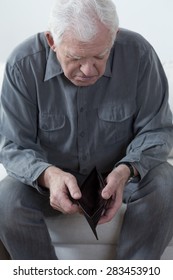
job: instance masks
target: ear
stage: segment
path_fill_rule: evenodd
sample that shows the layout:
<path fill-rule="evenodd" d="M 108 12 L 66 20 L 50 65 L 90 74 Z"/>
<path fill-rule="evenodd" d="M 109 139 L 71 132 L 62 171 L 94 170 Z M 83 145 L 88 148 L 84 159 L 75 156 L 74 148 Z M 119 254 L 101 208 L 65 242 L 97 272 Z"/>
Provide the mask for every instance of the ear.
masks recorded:
<path fill-rule="evenodd" d="M 53 51 L 55 51 L 56 47 L 51 33 L 52 32 L 46 31 L 45 34 L 46 39 L 48 44 Z"/>

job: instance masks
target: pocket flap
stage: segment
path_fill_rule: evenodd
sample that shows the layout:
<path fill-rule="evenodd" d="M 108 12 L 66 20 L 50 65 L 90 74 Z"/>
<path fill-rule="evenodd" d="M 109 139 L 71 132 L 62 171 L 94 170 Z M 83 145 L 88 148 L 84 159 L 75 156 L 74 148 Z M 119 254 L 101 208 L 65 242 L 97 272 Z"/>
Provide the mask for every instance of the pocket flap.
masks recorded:
<path fill-rule="evenodd" d="M 52 131 L 60 129 L 63 127 L 64 127 L 65 123 L 65 117 L 64 115 L 60 113 L 61 114 L 53 114 L 43 113 L 40 117 L 40 128 L 45 131 Z"/>
<path fill-rule="evenodd" d="M 114 122 L 120 122 L 125 120 L 132 116 L 135 110 L 132 107 L 132 106 L 123 105 L 119 104 L 120 105 L 107 106 L 105 107 L 103 106 L 98 109 L 98 114 L 99 118 L 105 121 Z"/>

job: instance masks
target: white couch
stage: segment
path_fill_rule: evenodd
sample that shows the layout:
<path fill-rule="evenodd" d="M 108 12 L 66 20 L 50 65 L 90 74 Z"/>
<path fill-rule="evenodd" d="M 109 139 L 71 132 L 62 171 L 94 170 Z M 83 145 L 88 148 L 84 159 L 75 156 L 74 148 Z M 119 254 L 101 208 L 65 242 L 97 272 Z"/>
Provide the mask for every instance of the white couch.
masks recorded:
<path fill-rule="evenodd" d="M 126 205 L 123 204 L 119 212 L 116 216 L 113 221 L 104 225 L 99 225 L 97 228 L 99 239 L 97 242 L 87 223 L 85 219 L 80 215 L 66 215 L 65 218 L 61 216 L 58 219 L 52 218 L 47 219 L 46 222 L 48 225 L 49 230 L 53 244 L 54 244 L 56 253 L 59 259 L 87 259 L 97 259 L 95 260 L 104 259 L 114 259 L 114 256 L 117 242 L 123 219 L 123 216 L 126 210 Z M 164 67 L 168 78 L 170 89 L 170 105 L 173 112 L 173 63 L 168 63 L 163 65 Z M 173 260 L 173 238 L 169 245 L 166 249 L 161 259 L 169 259 Z M 1 163 L 0 166 L 0 180 L 6 176 L 6 172 Z M 2 79 L 3 73 L 3 65 L 0 64 L 0 88 L 1 86 Z M 6 257 L 0 244 L 0 259 L 5 259 Z M 173 165 L 173 153 L 171 153 L 169 160 Z M 66 231 L 63 229 L 66 228 Z"/>

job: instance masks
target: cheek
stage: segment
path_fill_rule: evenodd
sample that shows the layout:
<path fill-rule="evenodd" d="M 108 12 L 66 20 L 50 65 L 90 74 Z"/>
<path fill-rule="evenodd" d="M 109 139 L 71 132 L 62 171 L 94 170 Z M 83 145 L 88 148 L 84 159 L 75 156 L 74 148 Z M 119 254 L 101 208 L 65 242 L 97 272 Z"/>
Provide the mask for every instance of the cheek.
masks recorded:
<path fill-rule="evenodd" d="M 100 76 L 102 76 L 104 74 L 106 67 L 106 61 L 102 62 L 104 61 L 101 62 L 96 64 L 96 68 Z"/>
<path fill-rule="evenodd" d="M 74 76 L 76 72 L 77 73 L 79 70 L 80 72 L 79 66 L 78 64 L 72 63 L 66 63 L 63 65 L 62 66 L 65 76 L 69 78 L 70 77 Z"/>

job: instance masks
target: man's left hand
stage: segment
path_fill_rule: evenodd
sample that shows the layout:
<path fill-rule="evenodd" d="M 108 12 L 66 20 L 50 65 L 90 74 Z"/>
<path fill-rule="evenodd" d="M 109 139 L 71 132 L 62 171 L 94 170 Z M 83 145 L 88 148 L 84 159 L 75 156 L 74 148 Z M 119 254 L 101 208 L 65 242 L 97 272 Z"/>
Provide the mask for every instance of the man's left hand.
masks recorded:
<path fill-rule="evenodd" d="M 114 216 L 115 215 L 122 204 L 123 194 L 125 186 L 128 180 L 130 175 L 130 171 L 128 167 L 125 165 L 121 164 L 110 173 L 106 179 L 106 185 L 102 192 L 102 197 L 105 199 L 110 199 L 110 200 L 105 211 L 100 219 L 99 224 L 101 224 L 111 221 Z"/>

